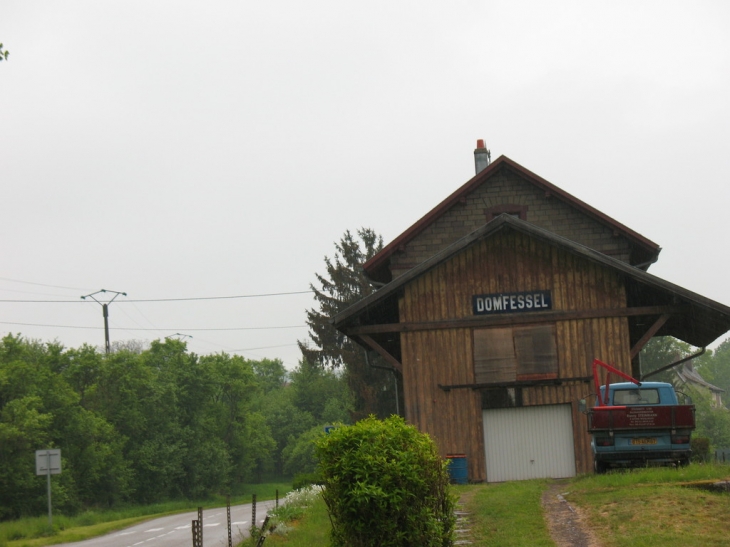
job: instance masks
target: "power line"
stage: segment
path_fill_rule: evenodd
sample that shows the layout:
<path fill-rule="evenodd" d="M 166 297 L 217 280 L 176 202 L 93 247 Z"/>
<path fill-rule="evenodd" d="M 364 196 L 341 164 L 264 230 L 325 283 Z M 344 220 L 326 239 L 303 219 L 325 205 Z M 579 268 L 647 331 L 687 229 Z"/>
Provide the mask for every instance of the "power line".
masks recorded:
<path fill-rule="evenodd" d="M 146 299 L 127 299 L 116 302 L 117 304 L 128 303 L 153 302 L 197 301 L 214 300 L 235 299 L 254 298 L 306 294 L 313 293 L 312 289 L 305 291 L 284 292 L 276 293 L 267 293 L 247 295 L 214 296 L 210 297 L 196 297 L 174 298 Z M 18 300 L 0 299 L 0 303 L 84 303 L 84 301 L 76 300 Z"/>
<path fill-rule="evenodd" d="M 74 287 L 61 286 L 48 284 L 38 283 L 25 281 L 2 277 L 0 277 L 0 280 L 31 285 L 41 286 L 55 288 L 65 289 L 77 291 L 82 291 L 87 290 L 82 288 Z"/>
<path fill-rule="evenodd" d="M 289 347 L 299 345 L 297 344 L 285 344 L 283 345 L 268 346 L 251 348 L 236 349 L 230 350 L 228 351 L 239 352 L 245 352 L 264 349 L 269 349 L 285 347 Z"/>
<path fill-rule="evenodd" d="M 254 327 L 238 327 L 216 328 L 159 328 L 144 328 L 110 327 L 110 330 L 137 331 L 195 331 L 199 332 L 204 331 L 234 331 L 257 330 L 275 330 L 301 328 L 307 327 L 307 325 L 292 325 L 288 326 Z M 98 330 L 104 327 L 79 326 L 69 325 L 56 325 L 0 321 L 1 324 L 24 326 L 31 326 L 58 328 L 89 329 Z"/>

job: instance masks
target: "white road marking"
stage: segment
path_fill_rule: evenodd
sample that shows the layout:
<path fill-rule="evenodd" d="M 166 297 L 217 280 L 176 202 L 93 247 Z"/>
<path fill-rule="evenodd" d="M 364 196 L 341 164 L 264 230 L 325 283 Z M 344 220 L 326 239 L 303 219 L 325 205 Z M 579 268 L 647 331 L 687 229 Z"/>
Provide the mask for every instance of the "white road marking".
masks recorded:
<path fill-rule="evenodd" d="M 191 528 L 191 525 L 183 525 L 185 526 L 181 526 L 174 528 L 177 530 L 179 530 Z"/>
<path fill-rule="evenodd" d="M 141 544 L 145 542 L 144 541 L 139 542 L 132 545 L 134 546 L 141 545 Z"/>
<path fill-rule="evenodd" d="M 165 529 L 163 528 L 153 528 L 155 529 L 150 529 L 145 531 L 145 533 L 151 532 L 155 532 L 160 531 Z"/>
<path fill-rule="evenodd" d="M 248 521 L 237 521 L 230 524 L 235 525 L 242 525 L 247 524 Z"/>
<path fill-rule="evenodd" d="M 122 532 L 116 535 L 120 536 L 129 535 L 135 533 L 134 531 L 129 531 L 125 532 Z"/>
<path fill-rule="evenodd" d="M 204 524 L 203 527 L 209 527 L 218 526 L 221 524 L 219 523 L 211 523 L 209 524 Z"/>

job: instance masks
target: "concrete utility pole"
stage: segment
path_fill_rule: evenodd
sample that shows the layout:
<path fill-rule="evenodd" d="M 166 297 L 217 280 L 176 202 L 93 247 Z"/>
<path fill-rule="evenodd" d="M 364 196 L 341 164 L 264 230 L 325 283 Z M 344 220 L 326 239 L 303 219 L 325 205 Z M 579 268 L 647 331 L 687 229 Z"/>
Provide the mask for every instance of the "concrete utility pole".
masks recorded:
<path fill-rule="evenodd" d="M 108 304 L 110 304 L 120 295 L 127 296 L 127 293 L 124 292 L 110 291 L 104 289 L 85 296 L 81 296 L 81 299 L 91 298 L 102 306 L 105 331 L 105 350 L 106 354 L 110 354 L 110 344 L 108 320 Z M 101 302 L 93 296 L 100 293 L 114 293 L 114 296 L 107 302 Z"/>

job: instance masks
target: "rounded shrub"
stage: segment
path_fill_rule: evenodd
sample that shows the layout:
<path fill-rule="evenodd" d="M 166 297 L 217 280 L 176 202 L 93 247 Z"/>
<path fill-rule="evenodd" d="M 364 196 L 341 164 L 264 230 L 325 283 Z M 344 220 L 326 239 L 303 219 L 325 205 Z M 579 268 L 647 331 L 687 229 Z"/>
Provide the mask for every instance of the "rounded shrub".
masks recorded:
<path fill-rule="evenodd" d="M 372 416 L 351 426 L 339 427 L 315 441 L 324 490 L 322 495 L 327 506 L 332 524 L 332 542 L 335 547 L 401 547 L 418 545 L 424 547 L 444 547 L 452 545 L 454 522 L 454 502 L 449 492 L 449 479 L 445 461 L 441 459 L 431 438 L 395 415 L 381 422 Z"/>

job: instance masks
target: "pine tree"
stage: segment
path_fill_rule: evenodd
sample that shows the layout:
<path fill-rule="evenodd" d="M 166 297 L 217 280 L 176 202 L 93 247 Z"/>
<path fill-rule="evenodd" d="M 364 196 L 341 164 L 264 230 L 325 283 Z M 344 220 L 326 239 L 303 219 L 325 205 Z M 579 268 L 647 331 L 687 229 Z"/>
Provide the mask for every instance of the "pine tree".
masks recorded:
<path fill-rule="evenodd" d="M 372 414 L 381 417 L 385 417 L 395 412 L 395 398 L 392 374 L 385 370 L 369 366 L 375 363 L 373 355 L 368 363 L 364 348 L 334 328 L 330 322 L 330 318 L 373 292 L 374 288 L 365 275 L 362 265 L 383 248 L 382 238 L 369 228 L 362 228 L 357 231 L 358 240 L 347 230 L 339 241 L 335 243 L 335 258 L 325 257 L 326 274 L 315 274 L 318 286 L 310 285 L 319 307 L 306 311 L 310 340 L 298 342 L 305 361 L 333 369 L 344 368 L 348 384 L 355 398 L 355 407 L 352 418 L 357 420 Z"/>

